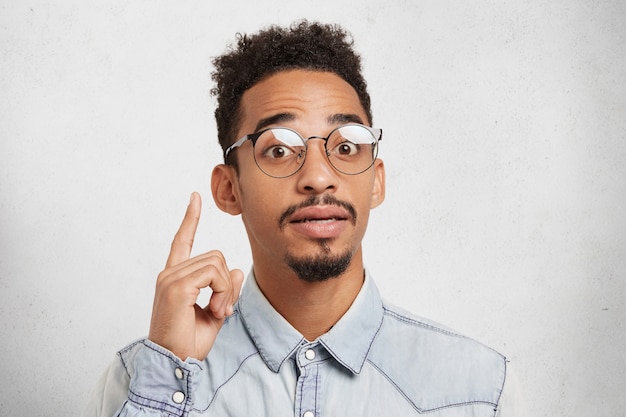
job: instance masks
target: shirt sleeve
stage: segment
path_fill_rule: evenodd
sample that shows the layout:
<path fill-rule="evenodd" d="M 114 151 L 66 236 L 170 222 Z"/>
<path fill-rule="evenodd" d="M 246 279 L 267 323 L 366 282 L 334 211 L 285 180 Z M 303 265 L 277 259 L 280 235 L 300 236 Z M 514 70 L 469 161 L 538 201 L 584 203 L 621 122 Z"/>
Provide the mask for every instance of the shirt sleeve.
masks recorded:
<path fill-rule="evenodd" d="M 202 370 L 203 363 L 194 359 L 181 360 L 172 353 L 148 340 L 144 339 L 130 345 L 118 353 L 117 357 L 100 378 L 90 399 L 82 415 L 83 417 L 144 416 L 156 417 L 188 414 L 192 406 L 190 399 L 192 393 L 197 386 L 198 377 Z"/>
<path fill-rule="evenodd" d="M 506 378 L 504 387 L 501 395 L 496 414 L 496 417 L 525 417 L 526 415 L 525 403 L 520 385 L 516 375 L 510 363 L 507 363 Z"/>

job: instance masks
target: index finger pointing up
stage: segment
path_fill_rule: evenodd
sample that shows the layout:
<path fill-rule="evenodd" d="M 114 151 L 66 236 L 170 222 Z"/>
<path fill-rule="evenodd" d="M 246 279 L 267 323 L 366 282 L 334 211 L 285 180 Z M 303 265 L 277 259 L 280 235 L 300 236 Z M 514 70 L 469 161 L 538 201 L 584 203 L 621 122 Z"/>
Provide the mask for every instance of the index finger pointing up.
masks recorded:
<path fill-rule="evenodd" d="M 167 262 L 166 263 L 166 268 L 179 264 L 189 259 L 191 252 L 201 212 L 201 199 L 198 193 L 194 192 L 191 196 L 185 215 L 180 227 L 173 240 Z"/>

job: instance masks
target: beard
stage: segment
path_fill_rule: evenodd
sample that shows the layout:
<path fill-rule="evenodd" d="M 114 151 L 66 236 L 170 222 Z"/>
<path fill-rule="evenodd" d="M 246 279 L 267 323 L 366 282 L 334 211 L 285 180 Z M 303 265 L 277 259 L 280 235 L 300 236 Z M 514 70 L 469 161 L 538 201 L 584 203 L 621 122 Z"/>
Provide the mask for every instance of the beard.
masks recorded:
<path fill-rule="evenodd" d="M 313 256 L 297 257 L 289 253 L 285 257 L 285 261 L 300 279 L 307 282 L 321 282 L 338 277 L 346 271 L 351 262 L 353 254 L 351 250 L 347 250 L 343 253 L 338 255 L 333 255 L 329 254 L 329 250 L 325 240 L 320 243 L 325 249 L 323 254 Z"/>

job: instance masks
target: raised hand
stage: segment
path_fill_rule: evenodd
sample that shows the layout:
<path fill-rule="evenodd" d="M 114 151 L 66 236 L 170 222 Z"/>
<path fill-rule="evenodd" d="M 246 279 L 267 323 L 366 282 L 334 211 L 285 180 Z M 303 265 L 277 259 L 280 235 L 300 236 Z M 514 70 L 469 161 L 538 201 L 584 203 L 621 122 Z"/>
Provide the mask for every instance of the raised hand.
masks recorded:
<path fill-rule="evenodd" d="M 239 296 L 244 274 L 239 270 L 229 270 L 222 253 L 218 251 L 211 251 L 192 258 L 190 256 L 201 210 L 201 199 L 198 193 L 193 193 L 184 218 L 180 227 L 174 238 L 165 269 L 158 275 L 149 335 L 150 340 L 167 349 L 183 360 L 189 357 L 203 360 L 208 354 L 226 317 L 233 313 L 233 305 Z M 197 299 L 201 289 L 208 287 L 213 291 L 208 306 L 202 307 L 197 304 Z"/>

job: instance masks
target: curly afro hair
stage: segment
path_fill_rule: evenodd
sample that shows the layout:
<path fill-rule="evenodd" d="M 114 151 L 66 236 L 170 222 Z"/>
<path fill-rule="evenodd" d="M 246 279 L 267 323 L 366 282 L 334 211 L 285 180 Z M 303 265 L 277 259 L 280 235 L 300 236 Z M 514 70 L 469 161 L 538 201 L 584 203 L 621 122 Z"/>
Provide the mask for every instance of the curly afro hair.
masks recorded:
<path fill-rule="evenodd" d="M 253 35 L 237 34 L 237 45 L 212 61 L 216 69 L 211 75 L 216 84 L 210 93 L 217 97 L 217 107 L 215 111 L 218 133 L 218 139 L 223 151 L 235 141 L 242 117 L 240 105 L 242 96 L 246 90 L 266 78 L 281 71 L 293 69 L 302 69 L 335 73 L 351 85 L 356 91 L 368 118 L 368 123 L 372 123 L 371 105 L 366 83 L 361 73 L 361 58 L 353 49 L 354 42 L 350 34 L 338 25 L 323 24 L 304 20 L 287 27 L 271 26 Z"/>

